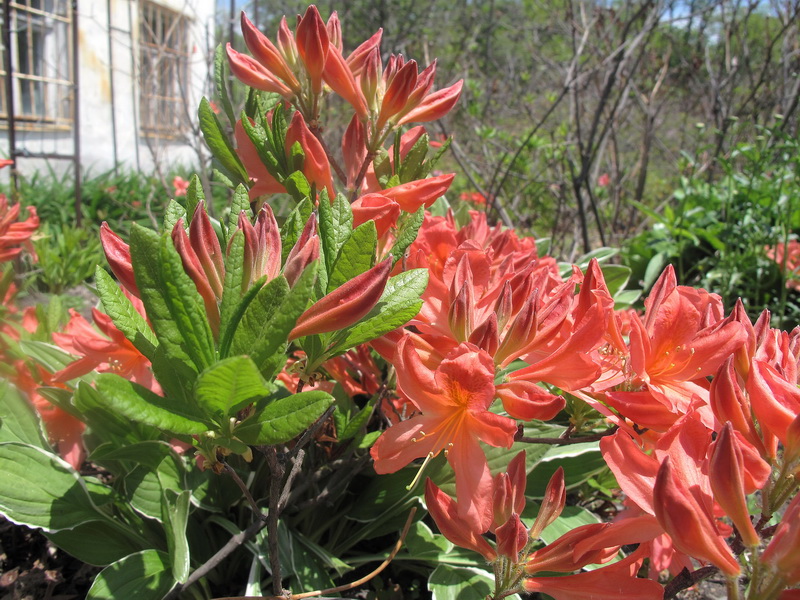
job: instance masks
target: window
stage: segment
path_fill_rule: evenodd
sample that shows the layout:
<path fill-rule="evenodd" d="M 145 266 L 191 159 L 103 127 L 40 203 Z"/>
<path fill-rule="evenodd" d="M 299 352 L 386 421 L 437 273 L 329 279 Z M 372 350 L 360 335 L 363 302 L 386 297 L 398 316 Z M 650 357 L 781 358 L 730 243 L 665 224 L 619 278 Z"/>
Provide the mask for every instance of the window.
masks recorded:
<path fill-rule="evenodd" d="M 146 134 L 171 137 L 180 131 L 187 118 L 185 102 L 186 88 L 188 80 L 188 19 L 184 16 L 147 1 L 141 1 L 140 40 L 141 57 L 140 64 L 140 120 L 142 132 Z"/>
<path fill-rule="evenodd" d="M 15 119 L 33 124 L 68 125 L 72 122 L 71 31 L 71 8 L 68 0 L 20 0 L 10 3 L 11 25 L 11 60 Z M 0 47 L 0 118 L 7 118 L 7 103 L 5 85 L 5 58 Z"/>

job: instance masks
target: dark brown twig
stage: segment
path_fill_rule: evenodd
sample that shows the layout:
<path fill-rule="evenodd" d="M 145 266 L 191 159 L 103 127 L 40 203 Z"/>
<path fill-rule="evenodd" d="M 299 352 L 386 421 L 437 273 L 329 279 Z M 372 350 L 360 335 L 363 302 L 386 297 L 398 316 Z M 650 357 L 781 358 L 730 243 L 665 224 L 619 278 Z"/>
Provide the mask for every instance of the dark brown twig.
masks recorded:
<path fill-rule="evenodd" d="M 718 572 L 718 567 L 708 566 L 690 572 L 685 568 L 671 581 L 665 587 L 663 599 L 667 600 L 676 596 L 679 592 L 692 586 L 704 579 Z"/>
<path fill-rule="evenodd" d="M 529 437 L 521 435 L 515 437 L 515 441 L 520 441 L 525 443 L 559 445 L 568 445 L 589 442 L 597 441 L 607 436 L 612 435 L 619 429 L 615 426 L 606 431 L 593 435 L 574 437 L 560 437 L 556 438 L 536 437 Z"/>

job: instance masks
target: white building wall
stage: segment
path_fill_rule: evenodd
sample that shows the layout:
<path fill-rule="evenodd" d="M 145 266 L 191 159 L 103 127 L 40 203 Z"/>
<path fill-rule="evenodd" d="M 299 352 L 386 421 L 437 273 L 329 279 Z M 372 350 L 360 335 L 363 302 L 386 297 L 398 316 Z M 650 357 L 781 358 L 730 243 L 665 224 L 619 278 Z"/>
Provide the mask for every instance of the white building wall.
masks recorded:
<path fill-rule="evenodd" d="M 78 0 L 78 37 L 80 116 L 80 156 L 83 173 L 93 175 L 112 169 L 115 161 L 123 169 L 151 172 L 157 162 L 163 170 L 183 165 L 189 171 L 199 163 L 198 149 L 202 142 L 192 138 L 188 126 L 184 139 L 142 135 L 140 125 L 139 102 L 139 36 L 140 0 Z M 189 117 L 195 123 L 197 107 L 203 95 L 210 96 L 209 70 L 213 64 L 214 0 L 155 0 L 156 4 L 184 14 L 189 18 L 189 57 L 190 85 L 186 92 L 186 104 Z M 33 127 L 29 124 L 17 128 L 17 149 L 35 153 L 73 154 L 73 136 L 71 131 L 58 130 L 52 127 Z M 73 163 L 66 160 L 46 160 L 22 156 L 17 158 L 17 168 L 23 175 L 46 169 L 48 164 L 58 173 L 70 171 Z M 7 122 L 0 124 L 0 155 L 9 156 Z M 112 127 L 112 114 L 116 130 L 116 144 Z M 109 31 L 109 7 L 112 25 Z"/>

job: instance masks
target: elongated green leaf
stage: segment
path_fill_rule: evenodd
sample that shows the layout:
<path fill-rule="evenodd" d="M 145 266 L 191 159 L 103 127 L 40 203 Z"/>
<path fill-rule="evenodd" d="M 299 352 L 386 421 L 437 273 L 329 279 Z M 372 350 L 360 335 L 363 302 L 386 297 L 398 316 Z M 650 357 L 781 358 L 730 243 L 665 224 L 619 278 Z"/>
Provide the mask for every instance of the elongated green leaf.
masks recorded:
<path fill-rule="evenodd" d="M 96 270 L 95 279 L 96 286 L 105 310 L 116 326 L 125 336 L 143 355 L 152 360 L 153 354 L 158 343 L 157 338 L 144 318 L 135 308 L 132 303 L 112 278 L 99 265 Z"/>
<path fill-rule="evenodd" d="M 160 345 L 163 346 L 163 352 L 175 363 L 180 363 L 179 375 L 188 376 L 197 371 L 184 348 L 183 335 L 174 321 L 165 297 L 166 291 L 163 281 L 160 254 L 161 239 L 156 233 L 134 223 L 131 232 L 130 245 L 132 261 L 137 285 L 149 320 L 153 327 Z"/>
<path fill-rule="evenodd" d="M 233 110 L 227 86 L 226 67 L 227 61 L 222 44 L 220 44 L 215 48 L 214 61 L 214 78 L 216 94 L 220 101 L 223 109 L 231 125 L 234 125 L 236 121 Z"/>
<path fill-rule="evenodd" d="M 151 549 L 132 554 L 108 566 L 99 573 L 88 593 L 87 600 L 160 600 L 173 588 L 175 582 L 171 574 L 171 564 L 169 556 L 165 553 L 157 550 Z"/>
<path fill-rule="evenodd" d="M 615 297 L 617 293 L 625 287 L 631 275 L 631 268 L 623 265 L 603 265 L 602 270 L 605 282 L 612 297 Z"/>
<path fill-rule="evenodd" d="M 278 156 L 283 153 L 282 146 L 276 156 L 276 149 L 273 145 L 269 137 L 269 131 L 257 121 L 255 125 L 251 124 L 248 118 L 243 117 L 241 123 L 244 130 L 256 150 L 260 160 L 272 177 L 280 182 L 286 173 Z"/>
<path fill-rule="evenodd" d="M 464 567 L 455 567 L 448 565 L 439 565 L 430 575 L 428 581 L 428 588 L 432 595 L 432 600 L 483 600 L 493 592 L 495 583 L 493 575 L 483 569 Z"/>
<path fill-rule="evenodd" d="M 118 413 L 114 408 L 94 387 L 85 382 L 80 382 L 74 397 L 74 403 L 85 421 L 91 427 L 94 436 L 105 442 L 111 442 L 116 445 L 122 443 L 131 444 L 160 435 L 158 431 L 137 423 L 133 423 L 128 419 Z"/>
<path fill-rule="evenodd" d="M 0 443 L 0 512 L 10 521 L 51 532 L 72 528 L 79 524 L 105 517 L 96 508 L 81 477 L 64 461 L 57 456 L 39 447 L 16 442 Z"/>
<path fill-rule="evenodd" d="M 353 438 L 360 432 L 361 428 L 365 426 L 372 414 L 374 406 L 374 402 L 370 401 L 367 405 L 351 418 L 339 435 L 339 440 L 344 441 Z"/>
<path fill-rule="evenodd" d="M 91 453 L 90 458 L 93 462 L 102 463 L 109 461 L 124 461 L 143 465 L 149 469 L 156 470 L 166 456 L 172 452 L 171 448 L 167 442 L 156 440 L 149 440 L 121 447 L 108 443 L 99 446 Z"/>
<path fill-rule="evenodd" d="M 19 347 L 24 353 L 41 364 L 48 370 L 52 372 L 56 372 L 64 368 L 68 365 L 75 361 L 75 357 L 64 351 L 55 345 L 37 341 L 19 341 Z"/>
<path fill-rule="evenodd" d="M 230 347 L 248 309 L 251 305 L 253 301 L 262 290 L 267 276 L 265 275 L 255 282 L 242 297 L 229 320 L 229 326 L 225 331 L 225 335 L 221 340 L 219 353 L 221 358 L 227 357 L 230 353 Z"/>
<path fill-rule="evenodd" d="M 400 162 L 399 175 L 401 183 L 407 183 L 414 180 L 423 179 L 427 176 L 422 171 L 423 162 L 428 152 L 429 138 L 427 134 L 423 134 L 407 153 L 403 160 Z"/>
<path fill-rule="evenodd" d="M 30 404 L 13 385 L 6 381 L 0 381 L 0 432 L 0 442 L 16 441 L 39 447 L 43 449 L 50 449 L 41 427 L 40 421 Z"/>
<path fill-rule="evenodd" d="M 282 184 L 284 185 L 287 191 L 295 201 L 299 202 L 311 197 L 311 186 L 302 171 L 298 170 L 293 172 L 283 180 Z M 295 145 L 300 146 L 297 142 Z"/>
<path fill-rule="evenodd" d="M 59 531 L 45 534 L 47 538 L 60 548 L 83 562 L 97 566 L 105 566 L 130 554 L 146 549 L 143 542 L 132 535 L 126 533 L 124 526 L 115 525 L 106 520 L 96 520 L 84 523 L 72 529 Z"/>
<path fill-rule="evenodd" d="M 336 259 L 328 284 L 328 293 L 372 267 L 374 262 L 377 243 L 377 233 L 374 221 L 370 220 L 354 229 L 343 245 Z"/>
<path fill-rule="evenodd" d="M 183 338 L 183 348 L 190 357 L 199 371 L 211 365 L 215 359 L 214 338 L 207 318 L 203 301 L 194 283 L 184 270 L 182 261 L 169 236 L 162 236 L 160 252 L 165 300 L 171 315 Z"/>
<path fill-rule="evenodd" d="M 309 391 L 278 399 L 269 404 L 265 409 L 246 421 L 235 430 L 235 435 L 244 442 L 250 445 L 269 445 L 287 442 L 301 433 L 316 421 L 333 402 L 333 397 L 323 391 Z"/>
<path fill-rule="evenodd" d="M 428 277 L 427 269 L 414 269 L 399 274 L 389 279 L 385 289 L 379 301 L 366 317 L 345 331 L 344 336 L 330 351 L 332 355 L 376 338 L 405 324 L 417 314 L 422 304 L 420 297 L 427 285 Z"/>
<path fill-rule="evenodd" d="M 186 192 L 185 201 L 187 218 L 189 222 L 193 216 L 198 204 L 205 201 L 205 192 L 201 181 L 198 175 L 194 174 L 190 179 L 189 185 Z"/>
<path fill-rule="evenodd" d="M 243 231 L 237 230 L 231 237 L 225 262 L 225 277 L 222 297 L 220 304 L 220 355 L 224 357 L 228 351 L 237 322 L 232 319 L 242 300 L 242 291 L 244 271 L 244 247 L 245 241 Z"/>
<path fill-rule="evenodd" d="M 167 454 L 154 469 L 144 466 L 138 466 L 124 476 L 124 489 L 131 505 L 137 512 L 151 519 L 162 522 L 162 501 L 165 490 L 179 491 L 184 489 L 183 472 L 178 461 L 172 454 Z"/>
<path fill-rule="evenodd" d="M 328 202 L 320 202 L 319 209 L 319 233 L 325 261 L 326 271 L 331 274 L 336 260 L 342 247 L 352 232 L 353 216 L 349 201 L 344 195 L 338 194 L 332 203 Z"/>
<path fill-rule="evenodd" d="M 258 369 L 254 362 L 248 356 L 235 356 L 219 362 L 200 374 L 196 383 L 195 396 L 200 407 L 208 414 L 212 415 L 219 425 L 227 422 L 229 418 L 250 402 L 268 395 L 270 391 L 262 379 Z"/>
<path fill-rule="evenodd" d="M 398 231 L 395 243 L 392 248 L 393 259 L 393 263 L 396 263 L 403 258 L 407 249 L 416 238 L 420 227 L 424 219 L 425 206 L 421 206 L 416 212 L 405 217 Z"/>
<path fill-rule="evenodd" d="M 255 348 L 268 332 L 270 323 L 273 317 L 277 315 L 279 307 L 289 292 L 289 286 L 284 276 L 278 276 L 260 289 L 248 306 L 240 320 L 233 336 L 232 354 L 251 354 Z"/>
<path fill-rule="evenodd" d="M 228 227 L 232 229 L 237 227 L 240 214 L 244 211 L 247 219 L 252 219 L 253 213 L 250 203 L 249 195 L 247 189 L 241 184 L 236 187 L 233 195 L 229 220 L 228 223 Z"/>
<path fill-rule="evenodd" d="M 311 295 L 319 266 L 319 262 L 314 262 L 306 268 L 289 292 L 283 299 L 280 305 L 263 331 L 263 337 L 257 343 L 250 354 L 256 364 L 267 379 L 271 379 L 271 374 L 265 372 L 264 364 L 274 355 L 283 349 L 290 332 L 294 327 L 299 317 L 305 310 Z"/>
<path fill-rule="evenodd" d="M 100 374 L 96 379 L 97 391 L 110 407 L 123 416 L 129 419 L 178 434 L 198 434 L 209 430 L 209 425 L 194 407 L 155 394 L 149 390 L 114 374 Z"/>
<path fill-rule="evenodd" d="M 166 532 L 173 577 L 180 583 L 184 583 L 188 577 L 190 569 L 190 550 L 186 534 L 191 496 L 191 491 L 185 490 L 177 494 L 170 490 L 165 490 L 162 496 L 162 517 Z"/>
<path fill-rule="evenodd" d="M 207 99 L 203 96 L 198 111 L 200 128 L 212 154 L 224 168 L 236 184 L 249 182 L 249 177 L 245 169 L 227 137 L 224 133 L 221 124 L 211 108 Z"/>
<path fill-rule="evenodd" d="M 188 226 L 186 210 L 182 205 L 172 198 L 169 202 L 165 211 L 163 225 L 163 232 L 172 232 L 176 224 L 179 220 L 183 219 L 184 227 Z"/>

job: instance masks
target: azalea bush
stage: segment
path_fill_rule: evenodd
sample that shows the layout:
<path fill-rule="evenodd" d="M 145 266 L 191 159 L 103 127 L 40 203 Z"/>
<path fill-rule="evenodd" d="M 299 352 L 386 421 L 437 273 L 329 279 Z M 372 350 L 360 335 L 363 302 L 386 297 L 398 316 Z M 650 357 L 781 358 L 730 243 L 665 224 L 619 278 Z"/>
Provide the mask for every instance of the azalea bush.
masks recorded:
<path fill-rule="evenodd" d="M 184 182 L 156 228 L 134 224 L 127 235 L 106 222 L 99 234 L 110 272 L 98 265 L 94 282 L 100 301 L 90 318 L 72 310 L 68 324 L 53 333 L 43 314 L 16 311 L 8 298 L 2 342 L 5 381 L 0 416 L 0 512 L 12 522 L 40 529 L 55 546 L 101 569 L 87 595 L 90 599 L 344 596 L 467 598 L 500 599 L 528 592 L 563 600 L 671 598 L 712 574 L 725 582 L 729 598 L 789 600 L 800 595 L 800 508 L 796 477 L 800 464 L 799 333 L 772 329 L 766 310 L 753 324 L 740 301 L 727 309 L 718 295 L 678 284 L 672 267 L 659 275 L 640 312 L 630 308 L 637 295 L 624 289 L 631 271 L 608 261 L 615 251 L 602 248 L 572 264 L 558 264 L 546 244 L 490 222 L 480 210 L 453 212 L 444 197 L 454 177 L 435 168 L 448 143 L 433 144 L 423 124 L 446 116 L 459 99 L 462 81 L 435 88 L 436 69 L 394 54 L 383 63 L 379 33 L 346 54 L 336 13 L 326 23 L 312 5 L 292 30 L 283 19 L 275 43 L 241 16 L 247 53 L 219 49 L 216 62 L 219 113 L 204 99 L 198 113 L 203 135 L 232 191 L 229 209 L 211 214 L 199 177 Z M 19 223 L 19 208 L 1 204 L 0 235 L 11 259 L 37 227 L 34 214 Z M 244 109 L 236 115 L 226 88 L 226 67 L 249 88 Z M 325 137 L 328 108 L 353 113 L 341 141 Z"/>

